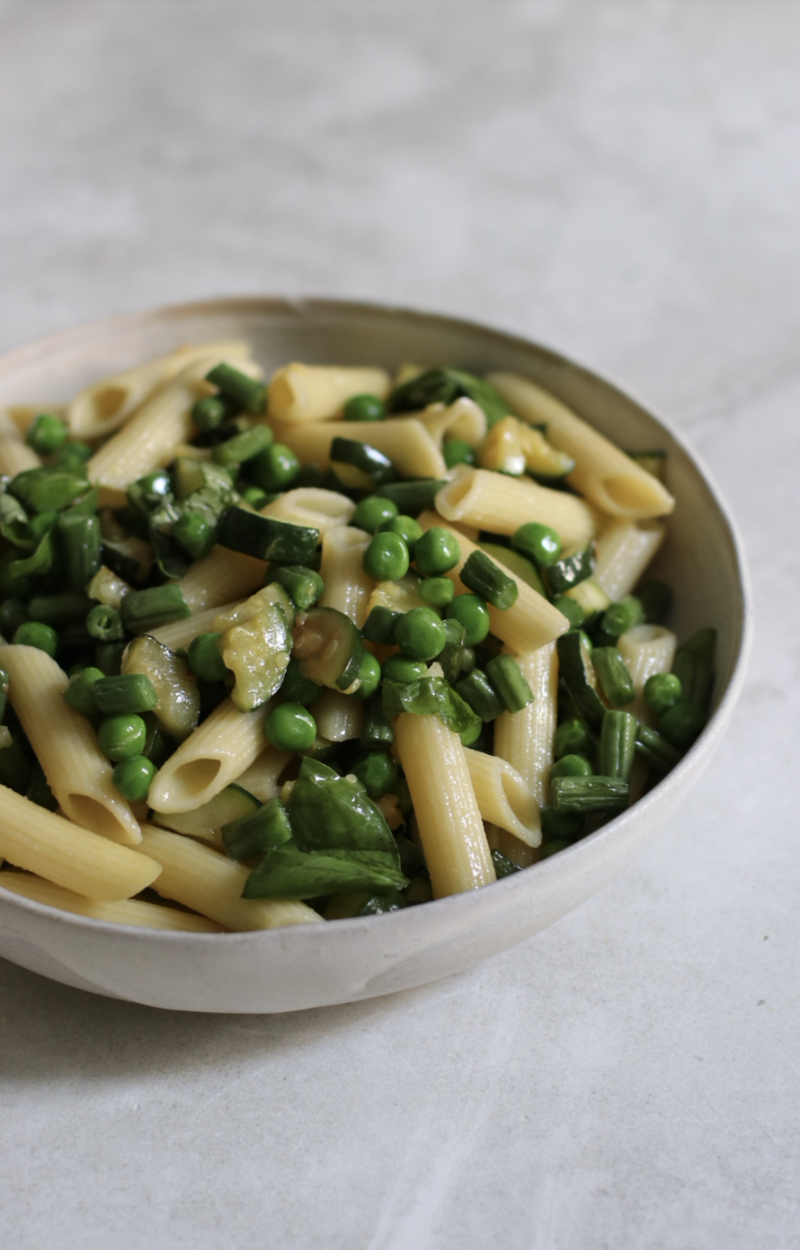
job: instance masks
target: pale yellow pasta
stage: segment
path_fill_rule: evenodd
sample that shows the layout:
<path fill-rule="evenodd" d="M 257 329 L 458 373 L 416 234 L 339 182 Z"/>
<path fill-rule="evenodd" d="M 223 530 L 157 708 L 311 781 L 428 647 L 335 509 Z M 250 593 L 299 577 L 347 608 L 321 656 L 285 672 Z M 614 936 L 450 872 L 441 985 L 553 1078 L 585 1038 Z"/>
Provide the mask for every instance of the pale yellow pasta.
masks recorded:
<path fill-rule="evenodd" d="M 18 645 L 0 646 L 0 668 L 9 673 L 9 698 L 42 767 L 51 790 L 65 815 L 83 827 L 123 845 L 137 845 L 140 840 L 139 826 L 129 805 L 113 784 L 113 766 L 99 750 L 96 734 L 87 718 L 67 704 L 62 695 L 69 680 L 55 660 L 38 648 Z"/>
<path fill-rule="evenodd" d="M 596 543 L 596 565 L 593 578 L 612 601 L 617 601 L 630 594 L 663 542 L 666 533 L 664 524 L 656 520 L 636 522 L 623 519 L 613 519 L 601 530 Z"/>
<path fill-rule="evenodd" d="M 546 805 L 549 795 L 549 775 L 554 759 L 554 745 L 557 717 L 558 661 L 555 641 L 533 651 L 515 656 L 516 660 L 534 695 L 534 701 L 517 713 L 504 712 L 495 722 L 494 750 L 496 755 L 509 762 L 522 777 L 539 807 Z"/>
<path fill-rule="evenodd" d="M 278 779 L 293 758 L 292 753 L 284 751 L 270 745 L 266 747 L 251 766 L 237 778 L 236 784 L 245 789 L 263 804 L 278 796 L 280 791 Z"/>
<path fill-rule="evenodd" d="M 26 442 L 19 429 L 7 411 L 0 409 L 0 475 L 14 476 L 19 472 L 38 467 L 41 463 L 39 456 Z"/>
<path fill-rule="evenodd" d="M 466 760 L 476 799 L 483 820 L 496 824 L 533 848 L 541 846 L 542 836 L 539 807 L 531 791 L 521 776 L 508 762 L 497 756 L 465 748 Z"/>
<path fill-rule="evenodd" d="M 87 596 L 92 600 L 119 610 L 123 599 L 132 590 L 131 586 L 109 568 L 102 565 L 92 579 L 87 589 Z"/>
<path fill-rule="evenodd" d="M 303 526 L 315 528 L 323 535 L 335 527 L 348 525 L 355 510 L 355 503 L 346 496 L 334 491 L 310 487 L 301 487 L 287 492 L 260 510 L 261 515 Z"/>
<path fill-rule="evenodd" d="M 101 921 L 134 926 L 182 932 L 217 933 L 222 932 L 222 926 L 206 917 L 154 903 L 133 899 L 106 902 L 89 899 L 29 873 L 8 871 L 0 873 L 0 887 L 15 894 L 58 909 Z"/>
<path fill-rule="evenodd" d="M 190 811 L 206 803 L 251 766 L 265 747 L 264 722 L 271 704 L 267 703 L 250 712 L 240 712 L 227 697 L 178 748 L 154 777 L 147 797 L 152 809 L 164 813 L 177 813 Z"/>
<path fill-rule="evenodd" d="M 669 514 L 674 508 L 674 499 L 662 484 L 605 437 L 547 391 L 524 378 L 508 373 L 490 374 L 487 380 L 495 387 L 517 416 L 533 424 L 546 423 L 548 440 L 575 460 L 577 466 L 568 477 L 568 483 L 607 514 L 631 518 L 650 518 Z"/>
<path fill-rule="evenodd" d="M 626 663 L 633 681 L 636 697 L 624 708 L 643 722 L 652 725 L 655 719 L 645 703 L 643 692 L 647 679 L 656 673 L 671 671 L 678 639 L 673 632 L 661 626 L 644 624 L 636 626 L 621 635 L 617 643 L 617 649 Z"/>
<path fill-rule="evenodd" d="M 524 523 L 537 522 L 551 526 L 560 535 L 564 548 L 583 547 L 595 536 L 597 525 L 596 514 L 581 499 L 562 491 L 556 491 L 539 485 L 527 478 L 517 478 L 484 469 L 475 469 L 465 466 L 457 471 L 449 482 L 438 491 L 435 497 L 435 509 L 448 521 L 466 523 L 498 534 L 511 535 Z"/>
<path fill-rule="evenodd" d="M 177 582 L 192 612 L 196 613 L 203 609 L 215 607 L 219 610 L 224 605 L 241 600 L 255 591 L 263 584 L 266 566 L 262 559 L 216 545 L 209 555 L 193 563 L 184 577 Z"/>
<path fill-rule="evenodd" d="M 189 618 L 148 630 L 147 632 L 165 646 L 174 651 L 180 648 L 188 649 L 191 642 L 200 634 L 213 631 L 215 621 L 218 615 L 234 611 L 243 601 L 237 600 L 227 604 L 204 608 L 194 614 Z"/>
<path fill-rule="evenodd" d="M 488 604 L 491 631 L 515 652 L 522 653 L 534 650 L 557 637 L 568 630 L 569 624 L 565 617 L 542 596 L 515 575 L 513 571 L 503 566 L 504 571 L 516 582 L 519 593 L 516 603 L 504 611 Z M 459 574 L 468 557 L 477 547 L 464 534 L 457 533 L 461 551 L 461 561 L 445 575 L 455 583 L 457 593 L 467 592 L 468 588 L 462 583 Z M 418 519 L 424 531 L 436 526 L 452 529 L 448 522 L 434 512 L 428 511 L 421 514 Z"/>
<path fill-rule="evenodd" d="M 466 759 L 466 752 L 457 733 L 451 730 L 436 716 L 418 716 L 402 712 L 394 723 L 395 747 L 409 788 L 432 885 L 434 897 L 439 898 L 484 886 L 497 879 Z"/>
<path fill-rule="evenodd" d="M 89 898 L 110 901 L 128 898 L 153 884 L 160 871 L 158 863 L 139 851 L 117 844 L 66 819 L 17 794 L 12 790 L 0 785 L 0 855 L 12 864 Z"/>
<path fill-rule="evenodd" d="M 534 849 L 516 837 L 508 831 L 491 823 L 486 823 L 486 830 L 487 838 L 490 848 L 498 850 L 520 868 L 527 868 L 538 860 L 540 853 L 539 848 Z"/>
<path fill-rule="evenodd" d="M 422 411 L 409 414 L 420 420 L 440 449 L 445 437 L 462 439 L 474 447 L 485 437 L 487 426 L 486 416 L 482 408 L 474 401 L 466 397 L 460 397 L 450 405 L 434 404 Z"/>
<path fill-rule="evenodd" d="M 426 606 L 419 592 L 420 579 L 416 572 L 410 571 L 399 579 L 374 582 L 367 606 L 367 616 L 376 607 L 383 607 L 400 612 L 405 613 L 417 607 Z"/>
<path fill-rule="evenodd" d="M 250 353 L 248 345 L 241 342 L 206 343 L 197 347 L 183 346 L 165 356 L 150 360 L 141 365 L 93 383 L 78 394 L 67 408 L 66 417 L 72 438 L 90 440 L 108 435 L 122 426 L 140 405 L 153 394 L 155 390 L 175 377 L 195 360 L 217 354 L 220 360 L 247 358 Z"/>
<path fill-rule="evenodd" d="M 390 375 L 383 368 L 369 368 L 310 365 L 294 362 L 275 370 L 269 382 L 269 415 L 280 421 L 292 424 L 327 420 L 339 414 L 347 400 L 358 394 L 372 394 L 383 400 L 388 395 L 391 385 Z"/>
<path fill-rule="evenodd" d="M 372 535 L 355 527 L 341 526 L 330 530 L 323 536 L 320 574 L 323 580 L 325 589 L 319 602 L 321 606 L 333 608 L 347 616 L 360 630 L 367 616 L 370 597 L 374 582 L 363 569 L 363 556 L 372 539 Z"/>
<path fill-rule="evenodd" d="M 368 443 L 389 458 L 400 476 L 411 478 L 425 477 L 444 478 L 447 470 L 441 451 L 421 421 L 414 417 L 403 417 L 374 422 L 327 421 L 294 426 L 280 425 L 275 427 L 276 440 L 289 446 L 304 464 L 313 463 L 324 465 L 330 463 L 331 442 L 337 437 Z"/>
<path fill-rule="evenodd" d="M 350 740 L 359 737 L 363 715 L 363 703 L 333 689 L 327 689 L 314 703 L 311 710 L 320 736 L 330 742 L 338 742 Z"/>
<path fill-rule="evenodd" d="M 289 900 L 243 899 L 241 895 L 249 873 L 248 869 L 221 854 L 186 837 L 151 826 L 143 826 L 143 850 L 161 866 L 161 873 L 153 887 L 162 897 L 176 901 L 234 931 L 249 931 L 275 928 L 296 924 L 323 922 L 318 913 L 302 902 Z"/>
<path fill-rule="evenodd" d="M 596 613 L 602 613 L 609 607 L 612 601 L 610 597 L 594 578 L 587 578 L 564 593 L 577 602 L 583 610 L 586 617 L 590 617 Z"/>
<path fill-rule="evenodd" d="M 161 387 L 137 409 L 133 416 L 89 460 L 86 467 L 89 479 L 100 486 L 100 503 L 113 506 L 124 506 L 126 488 L 131 481 L 170 463 L 175 445 L 187 440 L 193 429 L 191 410 L 196 399 L 209 391 L 204 376 L 223 359 L 218 352 L 198 357 L 175 377 Z M 261 370 L 249 360 L 236 357 L 235 367 L 251 377 L 260 376 Z"/>

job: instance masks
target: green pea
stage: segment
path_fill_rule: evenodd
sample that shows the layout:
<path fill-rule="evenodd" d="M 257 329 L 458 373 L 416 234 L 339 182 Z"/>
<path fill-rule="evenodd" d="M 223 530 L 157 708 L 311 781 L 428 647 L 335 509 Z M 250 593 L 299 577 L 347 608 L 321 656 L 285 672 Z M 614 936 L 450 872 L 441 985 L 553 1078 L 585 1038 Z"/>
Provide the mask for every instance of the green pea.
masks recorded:
<path fill-rule="evenodd" d="M 192 408 L 192 419 L 198 428 L 205 432 L 217 429 L 226 420 L 228 413 L 227 405 L 216 396 L 207 396 L 196 401 Z"/>
<path fill-rule="evenodd" d="M 115 787 L 124 798 L 132 802 L 139 801 L 147 798 L 151 782 L 157 771 L 156 765 L 140 753 L 116 763 L 112 776 Z"/>
<path fill-rule="evenodd" d="M 419 573 L 425 576 L 440 576 L 452 569 L 461 559 L 461 550 L 459 542 L 452 532 L 441 527 L 431 527 L 417 542 L 415 548 L 415 559 Z"/>
<path fill-rule="evenodd" d="M 135 756 L 141 755 L 145 747 L 147 734 L 145 723 L 141 716 L 132 714 L 110 717 L 102 721 L 98 729 L 98 745 L 103 754 L 113 761 L 117 762 L 130 759 Z"/>
<path fill-rule="evenodd" d="M 602 616 L 600 626 L 604 633 L 615 639 L 639 623 L 643 616 L 642 606 L 640 600 L 634 596 L 629 595 L 619 601 L 612 603 Z"/>
<path fill-rule="evenodd" d="M 381 527 L 384 522 L 389 521 L 398 515 L 398 507 L 393 501 L 374 495 L 370 495 L 360 501 L 356 508 L 350 525 L 374 534 Z"/>
<path fill-rule="evenodd" d="M 419 592 L 424 601 L 431 606 L 440 608 L 448 605 L 454 599 L 455 589 L 453 582 L 445 577 L 426 578 L 420 583 Z"/>
<path fill-rule="evenodd" d="M 365 651 L 359 674 L 360 685 L 352 697 L 359 699 L 366 699 L 376 691 L 381 681 L 381 665 L 372 653 Z"/>
<path fill-rule="evenodd" d="M 354 766 L 351 771 L 358 779 L 364 787 L 370 798 L 376 801 L 388 793 L 393 792 L 393 787 L 397 779 L 398 771 L 397 766 L 391 756 L 386 752 L 372 752 Z"/>
<path fill-rule="evenodd" d="M 27 431 L 26 440 L 27 444 L 40 456 L 49 456 L 58 453 L 66 442 L 68 437 L 68 426 L 58 417 L 48 413 L 39 413 Z"/>
<path fill-rule="evenodd" d="M 417 607 L 404 614 L 396 624 L 394 631 L 394 639 L 396 643 L 406 655 L 415 660 L 422 661 L 432 660 L 441 652 L 447 641 L 445 626 L 440 618 L 430 607 Z"/>
<path fill-rule="evenodd" d="M 300 460 L 290 448 L 284 444 L 274 443 L 248 462 L 247 468 L 248 476 L 256 486 L 268 493 L 286 490 L 295 480 L 300 470 Z"/>
<path fill-rule="evenodd" d="M 259 511 L 270 502 L 270 495 L 258 487 L 253 486 L 245 489 L 242 493 L 242 499 L 257 511 Z"/>
<path fill-rule="evenodd" d="M 540 568 L 545 568 L 559 559 L 562 547 L 560 535 L 549 526 L 536 522 L 530 522 L 518 527 L 512 538 L 512 548 L 531 559 Z"/>
<path fill-rule="evenodd" d="M 445 610 L 446 618 L 456 620 L 463 626 L 465 633 L 464 641 L 466 646 L 472 647 L 477 645 L 483 641 L 489 633 L 490 625 L 490 616 L 485 603 L 479 596 L 472 594 L 462 594 L 455 597 Z"/>
<path fill-rule="evenodd" d="M 58 637 L 56 631 L 51 627 L 40 622 L 28 621 L 20 625 L 15 632 L 12 640 L 15 645 L 29 646 L 42 650 L 52 658 L 55 657 L 58 647 Z"/>
<path fill-rule="evenodd" d="M 427 668 L 424 662 L 411 659 L 405 655 L 392 655 L 384 662 L 382 671 L 384 678 L 395 682 L 408 683 L 415 681 L 426 675 Z"/>
<path fill-rule="evenodd" d="M 88 443 L 80 440 L 72 440 L 64 444 L 57 456 L 57 463 L 64 465 L 78 465 L 86 463 L 93 456 L 94 451 Z"/>
<path fill-rule="evenodd" d="M 381 399 L 374 395 L 365 393 L 351 397 L 344 405 L 344 417 L 346 421 L 371 422 L 383 420 L 386 415 L 386 405 Z"/>
<path fill-rule="evenodd" d="M 593 772 L 592 766 L 584 756 L 576 754 L 565 754 L 552 765 L 550 776 L 551 781 L 559 777 L 592 776 Z"/>
<path fill-rule="evenodd" d="M 405 575 L 408 570 L 410 561 L 408 548 L 400 536 L 392 533 L 381 533 L 374 537 L 364 553 L 363 560 L 364 571 L 375 580 L 395 580 Z"/>
<path fill-rule="evenodd" d="M 682 686 L 679 677 L 674 674 L 662 672 L 653 674 L 647 679 L 644 688 L 644 696 L 647 707 L 657 716 L 661 716 L 682 698 Z"/>
<path fill-rule="evenodd" d="M 203 681 L 212 682 L 223 681 L 229 671 L 226 666 L 218 646 L 218 642 L 222 635 L 214 632 L 206 632 L 196 636 L 189 645 L 187 658 L 190 666 L 195 675 Z"/>
<path fill-rule="evenodd" d="M 672 705 L 658 720 L 658 730 L 666 740 L 683 751 L 689 748 L 698 736 L 705 724 L 705 715 L 697 706 L 681 699 Z"/>
<path fill-rule="evenodd" d="M 93 690 L 95 682 L 102 679 L 105 675 L 99 668 L 88 666 L 71 676 L 63 696 L 68 705 L 85 715 L 90 716 L 97 714 L 98 710 L 97 703 Z"/>
<path fill-rule="evenodd" d="M 442 448 L 444 460 L 448 469 L 460 464 L 474 465 L 476 459 L 475 450 L 469 443 L 462 439 L 454 438 L 445 441 Z"/>
<path fill-rule="evenodd" d="M 417 542 L 424 532 L 422 527 L 416 519 L 406 515 L 400 514 L 384 522 L 379 528 L 378 532 L 389 532 L 399 535 L 406 544 L 412 556 Z"/>
<path fill-rule="evenodd" d="M 265 733 L 270 743 L 278 749 L 293 752 L 305 751 L 311 747 L 317 735 L 316 723 L 312 715 L 300 703 L 288 702 L 273 708 L 266 718 L 265 725 Z"/>
<path fill-rule="evenodd" d="M 29 619 L 29 613 L 27 607 L 21 600 L 13 598 L 6 598 L 0 604 L 0 635 L 8 638 L 13 637 L 17 629 Z"/>
<path fill-rule="evenodd" d="M 558 725 L 555 736 L 554 749 L 556 758 L 559 759 L 566 755 L 578 754 L 588 757 L 594 757 L 596 750 L 596 744 L 593 734 L 586 723 L 572 716 Z"/>
<path fill-rule="evenodd" d="M 215 542 L 215 529 L 201 514 L 194 512 L 184 512 L 172 526 L 172 537 L 192 560 L 200 559 L 209 553 Z"/>
<path fill-rule="evenodd" d="M 565 594 L 560 594 L 555 597 L 553 601 L 553 606 L 566 617 L 569 622 L 571 627 L 580 627 L 586 618 L 584 610 L 578 602 Z"/>
<path fill-rule="evenodd" d="M 324 688 L 303 675 L 300 668 L 301 662 L 298 658 L 291 658 L 287 667 L 281 687 L 281 693 L 287 702 L 295 703 L 309 706 L 320 697 Z"/>

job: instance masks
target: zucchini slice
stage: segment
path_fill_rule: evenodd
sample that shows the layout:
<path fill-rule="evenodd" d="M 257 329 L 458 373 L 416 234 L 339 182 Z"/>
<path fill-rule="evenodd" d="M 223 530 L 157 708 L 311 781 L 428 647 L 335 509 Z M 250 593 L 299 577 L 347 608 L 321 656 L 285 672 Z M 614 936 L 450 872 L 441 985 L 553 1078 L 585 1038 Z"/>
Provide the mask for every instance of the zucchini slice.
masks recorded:
<path fill-rule="evenodd" d="M 363 640 L 357 626 L 346 616 L 334 608 L 316 607 L 297 617 L 294 633 L 294 654 L 300 661 L 300 670 L 303 676 L 319 684 L 333 689 L 348 690 L 358 678 L 364 654 Z"/>
<path fill-rule="evenodd" d="M 217 534 L 217 540 L 220 545 L 270 562 L 308 566 L 320 540 L 320 531 L 313 527 L 307 527 L 265 516 L 234 506 L 223 515 Z"/>
<path fill-rule="evenodd" d="M 223 826 L 251 815 L 260 809 L 259 801 L 245 789 L 235 784 L 230 784 L 205 804 L 190 812 L 166 814 L 153 812 L 149 813 L 149 819 L 160 826 L 221 846 L 221 830 Z"/>
<path fill-rule="evenodd" d="M 131 642 L 123 654 L 121 668 L 123 674 L 139 673 L 148 677 L 154 686 L 158 699 L 153 712 L 166 733 L 177 742 L 182 742 L 198 723 L 200 712 L 200 696 L 197 682 L 187 662 L 150 635 L 142 635 Z"/>
<path fill-rule="evenodd" d="M 240 711 L 251 711 L 265 703 L 281 686 L 289 662 L 292 644 L 291 629 L 294 622 L 294 609 L 290 598 L 282 586 L 275 581 L 229 612 L 219 615 L 214 622 L 213 631 L 221 635 L 218 644 L 225 665 L 234 674 L 235 684 L 231 694 L 232 701 Z"/>

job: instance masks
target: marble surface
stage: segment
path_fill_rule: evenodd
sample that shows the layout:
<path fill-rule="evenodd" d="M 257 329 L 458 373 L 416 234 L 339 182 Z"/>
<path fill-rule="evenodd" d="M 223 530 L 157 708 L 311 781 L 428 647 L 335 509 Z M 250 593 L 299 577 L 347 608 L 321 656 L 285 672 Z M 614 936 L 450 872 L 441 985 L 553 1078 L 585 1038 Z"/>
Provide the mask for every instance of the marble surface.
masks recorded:
<path fill-rule="evenodd" d="M 251 1246 L 458 1250 L 493 1243 L 519 1250 L 783 1250 L 800 1239 L 797 1065 L 800 859 L 793 749 L 798 727 L 798 560 L 784 518 L 795 505 L 800 397 L 800 245 L 797 230 L 800 137 L 799 6 L 786 0 L 696 3 L 302 2 L 27 3 L 0 1 L 0 349 L 109 312 L 226 293 L 271 292 L 369 297 L 471 316 L 545 340 L 636 390 L 691 438 L 735 509 L 752 561 L 757 637 L 746 691 L 733 726 L 707 774 L 660 840 L 601 895 L 539 937 L 459 978 L 384 1000 L 278 1018 L 177 1016 L 73 992 L 7 964 L 0 965 L 0 1235 L 17 1250 Z"/>

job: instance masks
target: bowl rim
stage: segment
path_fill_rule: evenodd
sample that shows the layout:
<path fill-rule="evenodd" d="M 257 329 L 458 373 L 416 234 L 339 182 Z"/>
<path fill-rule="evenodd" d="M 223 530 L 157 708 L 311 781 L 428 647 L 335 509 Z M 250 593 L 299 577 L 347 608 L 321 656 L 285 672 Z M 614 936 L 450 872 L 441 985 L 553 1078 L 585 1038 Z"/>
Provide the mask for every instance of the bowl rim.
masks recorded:
<path fill-rule="evenodd" d="M 740 623 L 727 687 L 704 729 L 682 760 L 634 805 L 583 838 L 533 866 L 540 881 L 560 875 L 566 865 L 576 863 L 593 849 L 681 790 L 688 774 L 703 768 L 721 739 L 743 687 L 754 634 L 752 589 L 743 540 L 726 499 L 700 455 L 673 425 L 629 388 L 539 341 L 467 318 L 406 306 L 324 296 L 261 296 L 250 294 L 188 301 L 97 318 L 21 345 L 0 356 L 0 383 L 6 375 L 46 359 L 50 354 L 77 346 L 95 331 L 111 332 L 136 329 L 137 324 L 230 312 L 281 313 L 302 317 L 329 313 L 404 319 L 410 322 L 429 322 L 486 337 L 500 346 L 536 351 L 553 364 L 565 366 L 633 404 L 663 428 L 701 475 L 726 527 L 738 583 Z M 205 933 L 150 928 L 101 920 L 54 908 L 2 889 L 0 905 L 95 934 L 135 936 L 138 941 L 182 943 L 270 944 L 277 950 L 287 941 L 316 944 L 320 929 L 315 923 L 239 932 Z M 394 926 L 413 930 L 435 907 L 437 916 L 457 916 L 482 890 L 461 893 L 392 912 L 336 920 L 336 932 L 353 933 L 380 924 L 385 931 Z M 494 899 L 530 883 L 526 869 L 492 883 Z"/>

